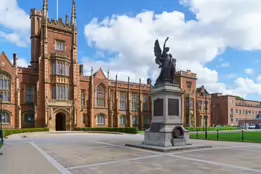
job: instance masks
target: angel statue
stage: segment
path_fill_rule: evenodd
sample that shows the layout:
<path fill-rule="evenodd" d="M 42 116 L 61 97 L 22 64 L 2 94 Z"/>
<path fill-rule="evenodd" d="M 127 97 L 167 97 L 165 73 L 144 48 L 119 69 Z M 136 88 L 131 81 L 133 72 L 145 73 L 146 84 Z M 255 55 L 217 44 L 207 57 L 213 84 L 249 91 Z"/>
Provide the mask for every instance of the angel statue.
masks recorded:
<path fill-rule="evenodd" d="M 176 59 L 172 57 L 172 55 L 168 53 L 170 48 L 168 47 L 166 47 L 166 43 L 169 38 L 168 36 L 164 42 L 163 51 L 161 50 L 158 39 L 155 41 L 154 48 L 154 55 L 156 56 L 155 60 L 156 64 L 158 64 L 161 69 L 161 71 L 156 81 L 155 85 L 161 84 L 164 83 L 170 83 L 174 84 L 175 82 L 174 78 L 176 73 Z"/>

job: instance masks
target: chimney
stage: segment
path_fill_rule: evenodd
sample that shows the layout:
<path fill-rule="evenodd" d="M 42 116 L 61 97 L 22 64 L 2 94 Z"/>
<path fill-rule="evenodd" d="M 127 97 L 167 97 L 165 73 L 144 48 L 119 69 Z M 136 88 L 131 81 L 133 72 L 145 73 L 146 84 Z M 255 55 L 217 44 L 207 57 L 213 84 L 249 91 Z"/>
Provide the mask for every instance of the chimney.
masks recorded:
<path fill-rule="evenodd" d="M 16 66 L 17 62 L 17 58 L 18 60 L 17 55 L 15 52 L 13 55 L 13 65 Z"/>
<path fill-rule="evenodd" d="M 82 77 L 83 75 L 83 65 L 82 64 L 78 67 L 80 68 L 79 72 Z"/>
<path fill-rule="evenodd" d="M 149 77 L 147 80 L 147 85 L 151 85 L 151 79 Z"/>

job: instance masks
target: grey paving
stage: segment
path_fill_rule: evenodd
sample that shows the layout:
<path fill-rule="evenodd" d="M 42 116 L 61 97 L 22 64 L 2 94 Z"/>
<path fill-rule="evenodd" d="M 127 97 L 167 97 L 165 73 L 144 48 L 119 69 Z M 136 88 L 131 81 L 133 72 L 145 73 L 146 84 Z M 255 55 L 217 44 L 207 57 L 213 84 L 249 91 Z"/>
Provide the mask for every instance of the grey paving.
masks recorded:
<path fill-rule="evenodd" d="M 132 174 L 157 174 L 161 172 L 165 174 L 171 173 L 172 174 L 186 173 L 201 174 L 210 173 L 215 174 L 226 173 L 224 174 L 261 173 L 260 159 L 261 153 L 261 144 L 259 144 L 210 141 L 194 140 L 189 143 L 200 145 L 210 145 L 214 148 L 187 150 L 172 152 L 158 152 L 124 146 L 127 144 L 137 144 L 143 140 L 143 135 L 126 135 L 104 134 L 93 134 L 75 133 L 71 133 L 56 133 L 27 134 L 28 138 L 24 139 L 19 135 L 11 136 L 6 142 L 4 153 L 0 158 L 0 173 L 15 174 L 37 174 L 46 173 L 50 174 L 54 173 L 95 174 L 113 174 L 117 173 Z"/>

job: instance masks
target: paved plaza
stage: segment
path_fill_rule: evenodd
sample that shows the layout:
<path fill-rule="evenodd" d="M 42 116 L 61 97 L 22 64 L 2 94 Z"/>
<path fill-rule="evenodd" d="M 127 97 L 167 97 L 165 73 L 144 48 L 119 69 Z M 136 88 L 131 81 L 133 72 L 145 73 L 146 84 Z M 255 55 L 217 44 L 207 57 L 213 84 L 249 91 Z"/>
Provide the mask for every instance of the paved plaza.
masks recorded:
<path fill-rule="evenodd" d="M 212 145 L 214 148 L 167 152 L 159 152 L 133 148 L 125 146 L 126 143 L 137 143 L 143 141 L 143 135 L 111 134 L 66 133 L 55 133 L 49 132 L 47 133 L 28 133 L 26 138 L 22 138 L 22 135 L 14 135 L 9 137 L 4 148 L 2 157 L 0 155 L 0 174 L 56 174 L 60 173 L 85 174 L 115 174 L 119 173 L 130 174 L 156 174 L 160 173 L 169 174 L 189 174 L 222 173 L 227 174 L 238 173 L 261 173 L 261 144 L 221 142 L 209 141 L 191 140 L 190 143 L 201 145 Z"/>

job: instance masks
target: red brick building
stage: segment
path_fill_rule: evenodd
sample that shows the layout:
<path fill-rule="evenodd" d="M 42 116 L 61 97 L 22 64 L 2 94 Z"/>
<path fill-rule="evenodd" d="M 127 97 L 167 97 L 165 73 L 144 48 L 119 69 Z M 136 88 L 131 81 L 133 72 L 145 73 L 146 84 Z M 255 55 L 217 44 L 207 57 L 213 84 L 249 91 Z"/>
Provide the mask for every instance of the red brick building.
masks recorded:
<path fill-rule="evenodd" d="M 212 121 L 214 125 L 240 125 L 239 121 L 240 122 L 248 122 L 253 122 L 250 120 L 255 120 L 259 112 L 261 112 L 261 102 L 257 101 L 246 100 L 240 99 L 235 96 L 227 95 L 223 95 L 219 93 L 216 93 L 211 95 L 212 116 Z"/>
<path fill-rule="evenodd" d="M 187 127 L 194 127 L 197 125 L 196 104 L 196 87 L 197 75 L 189 70 L 185 71 L 181 71 L 177 72 L 176 80 L 180 87 L 183 93 L 182 98 L 182 108 L 184 108 L 182 115 L 183 125 Z"/>
<path fill-rule="evenodd" d="M 208 127 L 212 126 L 211 111 L 211 96 L 205 88 L 206 87 L 202 86 L 198 88 L 197 89 L 196 97 L 197 103 L 197 112 L 196 110 L 198 122 L 197 126 L 200 127 L 204 127 L 205 125 L 205 123 Z"/>
<path fill-rule="evenodd" d="M 30 66 L 26 68 L 22 68 L 17 65 L 18 56 L 14 53 L 13 58 L 13 65 L 9 60 L 5 53 L 0 54 L 1 67 L 0 78 L 0 89 L 3 93 L 3 124 L 4 128 L 21 128 L 48 127 L 52 130 L 72 130 L 76 127 L 128 127 L 137 126 L 141 129 L 148 127 L 151 119 L 151 105 L 150 94 L 152 87 L 150 78 L 146 84 L 138 83 L 132 83 L 129 78 L 124 81 L 119 81 L 116 75 L 116 80 L 111 80 L 109 70 L 106 74 L 100 69 L 95 72 L 91 70 L 91 76 L 84 76 L 83 66 L 78 63 L 78 32 L 76 22 L 76 8 L 74 0 L 73 1 L 71 19 L 66 15 L 65 22 L 60 18 L 57 20 L 51 20 L 48 16 L 48 1 L 44 0 L 43 10 L 32 9 L 30 14 L 31 24 L 31 59 Z M 209 115 L 211 109 L 209 99 L 209 95 L 204 88 L 196 88 L 197 75 L 189 70 L 177 72 L 176 80 L 183 92 L 182 101 L 182 108 L 184 108 L 182 115 L 184 126 L 202 126 L 202 116 Z M 208 102 L 208 108 L 207 113 L 199 111 L 197 100 L 203 101 L 207 98 Z M 201 97 L 202 92 L 206 97 Z"/>
<path fill-rule="evenodd" d="M 32 9 L 30 14 L 31 24 L 31 65 L 27 68 L 22 68 L 17 66 L 17 61 L 18 57 L 14 54 L 12 65 L 5 53 L 0 54 L 1 67 L 0 84 L 3 95 L 3 128 L 10 128 L 48 127 L 52 130 L 72 130 L 76 127 L 121 127 L 137 125 L 141 128 L 148 127 L 150 116 L 150 100 L 149 96 L 151 89 L 151 80 L 148 78 L 148 84 L 134 83 L 130 82 L 130 78 L 127 82 L 118 81 L 116 76 L 116 81 L 110 80 L 108 72 L 106 77 L 101 69 L 89 76 L 83 76 L 83 65 L 79 65 L 78 60 L 78 32 L 76 24 L 76 8 L 74 0 L 72 6 L 72 14 L 70 22 L 67 15 L 64 22 L 61 18 L 57 21 L 48 19 L 48 2 L 45 0 L 43 6 L 43 11 Z"/>

